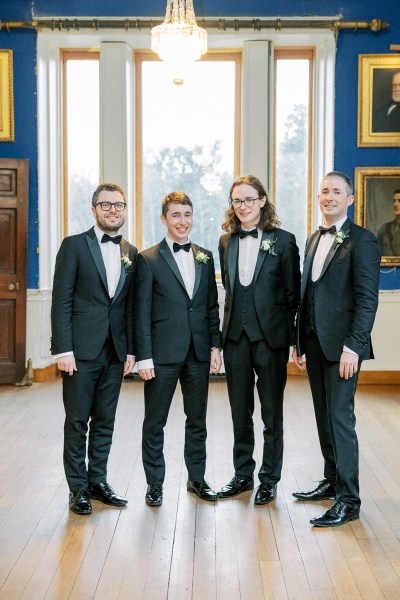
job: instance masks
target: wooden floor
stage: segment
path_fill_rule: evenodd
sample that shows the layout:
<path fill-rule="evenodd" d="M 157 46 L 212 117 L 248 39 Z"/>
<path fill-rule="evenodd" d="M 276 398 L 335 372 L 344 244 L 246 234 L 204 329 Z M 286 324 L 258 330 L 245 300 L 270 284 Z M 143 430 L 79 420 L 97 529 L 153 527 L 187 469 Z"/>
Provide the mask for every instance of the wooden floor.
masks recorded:
<path fill-rule="evenodd" d="M 325 599 L 400 599 L 400 386 L 359 386 L 357 407 L 360 454 L 362 508 L 360 520 L 335 529 L 312 529 L 308 520 L 326 509 L 331 502 L 308 504 L 295 501 L 291 494 L 295 490 L 312 487 L 322 476 L 322 466 L 307 379 L 292 376 L 288 381 L 285 405 L 285 447 L 284 470 L 276 501 L 268 507 L 254 507 L 252 493 L 248 492 L 238 498 L 212 504 L 199 501 L 186 491 L 186 472 L 182 457 L 184 421 L 180 391 L 176 393 L 165 435 L 167 471 L 162 508 L 146 507 L 144 500 L 146 485 L 141 462 L 141 428 L 143 413 L 142 382 L 129 379 L 123 385 L 109 467 L 109 482 L 120 493 L 128 495 L 129 506 L 121 511 L 93 501 L 93 515 L 80 517 L 70 512 L 67 506 L 68 491 L 62 468 L 63 412 L 60 381 L 36 383 L 30 388 L 0 387 L 0 599 L 6 599 L 147 600 Z M 224 380 L 210 383 L 207 479 L 217 490 L 232 477 L 232 428 Z M 262 428 L 258 409 L 256 415 L 256 459 L 259 466 Z"/>

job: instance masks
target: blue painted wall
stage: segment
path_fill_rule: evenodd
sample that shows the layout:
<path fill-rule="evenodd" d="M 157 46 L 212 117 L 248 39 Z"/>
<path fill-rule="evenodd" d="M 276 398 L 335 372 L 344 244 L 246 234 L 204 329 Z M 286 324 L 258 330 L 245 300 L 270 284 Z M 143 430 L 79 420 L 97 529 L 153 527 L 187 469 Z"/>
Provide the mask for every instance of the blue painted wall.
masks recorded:
<path fill-rule="evenodd" d="M 389 53 L 389 44 L 400 43 L 400 13 L 398 0 L 288 0 L 284 3 L 276 0 L 193 0 L 196 16 L 224 17 L 235 16 L 243 17 L 330 16 L 340 15 L 344 20 L 369 20 L 379 18 L 390 23 L 390 27 L 385 31 L 379 32 L 346 30 L 339 34 L 337 49 L 335 102 L 335 168 L 354 175 L 355 166 L 400 166 L 400 148 L 357 148 L 358 54 Z M 38 257 L 36 251 L 38 240 L 38 220 L 37 145 L 36 116 L 37 112 L 36 89 L 36 32 L 19 30 L 8 32 L 4 27 L 0 32 L 0 48 L 11 48 L 14 52 L 15 142 L 0 144 L 0 157 L 28 158 L 30 163 L 29 226 L 28 288 L 38 288 Z M 87 0 L 12 0 L 0 0 L 0 20 L 28 20 L 35 17 L 48 16 L 63 17 L 80 16 L 115 16 L 164 17 L 167 0 L 155 0 L 151 2 L 132 0 Z M 400 289 L 400 269 L 382 269 L 381 289 Z"/>

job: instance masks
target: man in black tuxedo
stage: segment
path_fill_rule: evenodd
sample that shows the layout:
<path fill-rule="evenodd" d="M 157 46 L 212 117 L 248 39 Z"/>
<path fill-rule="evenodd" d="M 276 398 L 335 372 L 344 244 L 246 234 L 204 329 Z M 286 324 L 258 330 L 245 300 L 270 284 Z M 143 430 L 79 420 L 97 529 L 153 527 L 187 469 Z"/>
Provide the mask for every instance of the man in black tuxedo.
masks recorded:
<path fill-rule="evenodd" d="M 294 362 L 302 371 L 306 368 L 301 355 L 306 354 L 308 375 L 312 394 L 321 449 L 324 459 L 324 478 L 314 490 L 307 492 L 297 492 L 293 494 L 298 499 L 311 501 L 331 498 L 337 501 L 322 515 L 311 519 L 312 525 L 321 527 L 336 526 L 358 518 L 361 503 L 359 493 L 358 443 L 355 428 L 354 400 L 359 372 L 362 360 L 373 358 L 370 336 L 377 310 L 380 266 L 380 255 L 376 238 L 371 232 L 351 222 L 347 215 L 347 210 L 354 200 L 351 181 L 345 174 L 333 171 L 327 174 L 322 181 L 318 197 L 319 206 L 324 218 L 324 227 L 310 236 L 306 244 L 300 303 L 296 327 L 297 340 L 293 355 Z"/>
<path fill-rule="evenodd" d="M 107 462 L 112 440 L 116 409 L 123 376 L 131 371 L 135 363 L 133 341 L 133 309 L 134 275 L 138 250 L 117 234 L 125 219 L 126 198 L 122 187 L 112 183 L 102 183 L 92 196 L 92 211 L 96 225 L 86 232 L 68 237 L 63 240 L 56 259 L 51 315 L 52 329 L 52 353 L 62 374 L 65 415 L 64 436 L 64 468 L 70 490 L 69 507 L 76 514 L 90 514 L 92 510 L 90 497 L 115 506 L 125 506 L 128 500 L 116 494 L 107 481 Z M 89 420 L 88 451 L 86 468 L 86 445 Z"/>
<path fill-rule="evenodd" d="M 233 458 L 235 474 L 231 481 L 219 491 L 219 498 L 229 498 L 254 488 L 253 473 L 256 465 L 253 458 L 254 444 L 254 428 L 253 424 L 255 375 L 257 378 L 257 386 L 264 426 L 264 444 L 262 462 L 258 473 L 260 484 L 255 496 L 255 504 L 262 505 L 270 502 L 276 497 L 276 485 L 280 479 L 283 459 L 283 398 L 287 375 L 287 366 L 290 345 L 294 342 L 294 320 L 300 296 L 300 279 L 299 254 L 294 235 L 280 229 L 273 205 L 269 202 L 266 190 L 256 177 L 249 175 L 235 180 L 230 191 L 230 205 L 225 222 L 222 227 L 227 233 L 221 237 L 219 246 L 222 280 L 226 293 L 222 335 L 225 365 L 234 432 Z"/>
<path fill-rule="evenodd" d="M 163 199 L 161 220 L 167 229 L 167 236 L 158 244 L 140 253 L 138 258 L 137 279 L 137 296 L 135 320 L 135 341 L 138 371 L 144 380 L 145 412 L 143 427 L 142 449 L 143 463 L 147 482 L 146 503 L 151 506 L 158 506 L 162 504 L 165 467 L 163 451 L 164 431 L 171 403 L 178 380 L 180 381 L 186 418 L 184 455 L 188 474 L 187 490 L 194 493 L 203 500 L 216 501 L 217 496 L 204 479 L 206 462 L 206 418 L 209 372 L 217 373 L 221 367 L 218 301 L 213 258 L 210 252 L 187 240 L 192 228 L 192 202 L 184 192 L 172 192 Z"/>
<path fill-rule="evenodd" d="M 400 132 L 400 71 L 398 71 L 393 74 L 391 88 L 391 99 L 389 102 L 378 108 L 373 113 L 372 126 L 372 130 L 374 133 L 379 132 Z"/>

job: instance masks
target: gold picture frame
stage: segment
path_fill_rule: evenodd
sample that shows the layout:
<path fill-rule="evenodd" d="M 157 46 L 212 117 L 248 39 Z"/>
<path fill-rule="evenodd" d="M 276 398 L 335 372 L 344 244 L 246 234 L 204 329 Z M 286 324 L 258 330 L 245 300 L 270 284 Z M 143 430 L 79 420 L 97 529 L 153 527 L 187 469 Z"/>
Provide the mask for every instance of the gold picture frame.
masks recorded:
<path fill-rule="evenodd" d="M 393 233 L 393 227 L 389 224 L 395 220 L 393 212 L 393 200 L 395 191 L 399 190 L 396 194 L 400 199 L 400 167 L 356 167 L 355 172 L 355 196 L 354 211 L 355 223 L 367 228 L 377 236 L 382 255 L 381 260 L 381 266 L 400 266 L 400 232 Z"/>
<path fill-rule="evenodd" d="M 393 98 L 393 93 L 400 98 L 400 54 L 376 54 L 372 55 L 359 55 L 358 88 L 358 147 L 393 147 L 400 146 L 400 106 L 396 107 Z M 396 76 L 396 88 L 391 87 Z"/>
<path fill-rule="evenodd" d="M 0 142 L 14 142 L 14 108 L 13 85 L 13 54 L 12 50 L 4 49 L 0 49 Z"/>

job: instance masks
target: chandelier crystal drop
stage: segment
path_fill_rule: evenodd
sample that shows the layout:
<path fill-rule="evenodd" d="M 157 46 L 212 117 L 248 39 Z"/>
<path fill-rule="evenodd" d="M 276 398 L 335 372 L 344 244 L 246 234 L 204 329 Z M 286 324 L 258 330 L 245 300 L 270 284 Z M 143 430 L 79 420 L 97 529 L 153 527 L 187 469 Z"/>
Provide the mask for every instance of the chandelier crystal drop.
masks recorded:
<path fill-rule="evenodd" d="M 153 27 L 151 31 L 151 49 L 159 55 L 160 59 L 169 63 L 178 68 L 183 68 L 192 62 L 198 60 L 207 50 L 207 33 L 205 29 L 197 26 L 192 0 L 167 0 L 166 16 L 164 22 L 160 25 Z"/>

